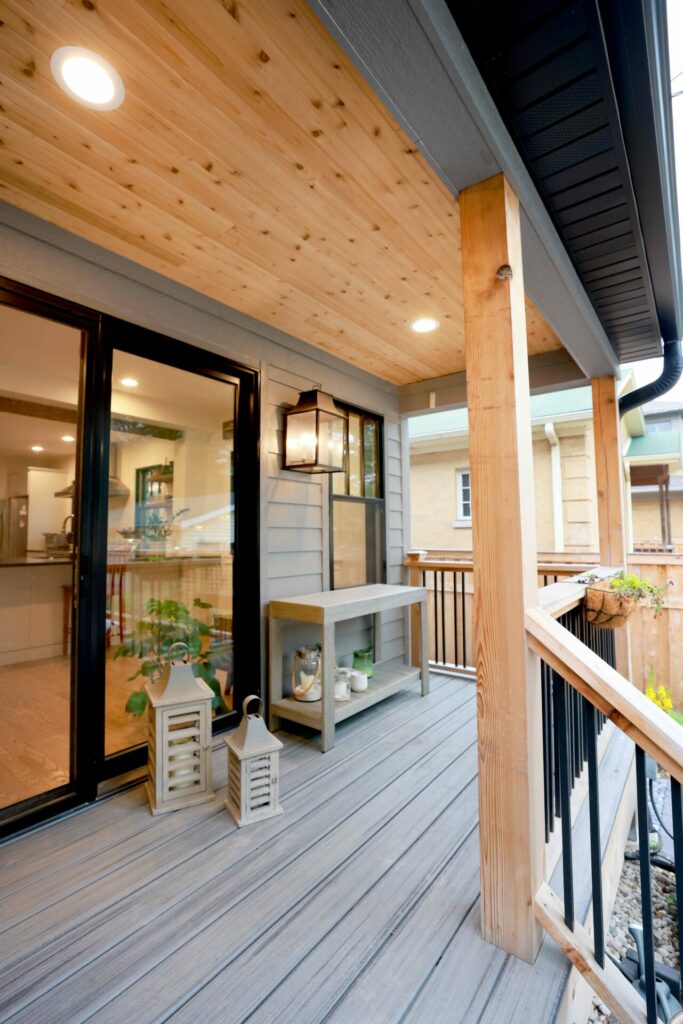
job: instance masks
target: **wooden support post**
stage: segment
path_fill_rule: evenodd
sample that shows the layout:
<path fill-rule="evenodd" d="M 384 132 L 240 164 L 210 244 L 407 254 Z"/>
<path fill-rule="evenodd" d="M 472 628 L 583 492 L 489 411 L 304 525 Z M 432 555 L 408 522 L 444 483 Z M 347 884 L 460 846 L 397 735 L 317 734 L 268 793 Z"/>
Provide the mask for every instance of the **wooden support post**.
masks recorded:
<path fill-rule="evenodd" d="M 603 566 L 625 566 L 625 545 L 623 503 L 621 436 L 616 387 L 616 379 L 612 377 L 601 377 L 592 379 L 593 418 L 597 493 L 600 560 Z"/>
<path fill-rule="evenodd" d="M 410 664 L 415 667 L 421 667 L 424 658 L 426 658 L 428 665 L 428 651 L 423 651 L 421 641 L 421 620 L 420 609 L 416 604 L 410 605 Z M 409 585 L 414 586 L 421 586 L 421 570 L 411 566 L 409 570 Z"/>
<path fill-rule="evenodd" d="M 626 555 L 621 430 L 618 403 L 616 378 L 607 376 L 592 379 L 592 394 L 599 539 L 600 561 L 603 566 L 626 567 Z M 631 680 L 630 633 L 628 624 L 615 631 L 616 666 L 619 672 Z"/>
<path fill-rule="evenodd" d="M 525 610 L 538 605 L 533 465 L 525 308 L 518 201 L 503 175 L 499 175 L 464 190 L 460 196 L 470 463 L 473 502 L 474 616 L 477 680 L 482 927 L 483 938 L 532 963 L 540 946 L 541 930 L 534 916 L 534 898 L 542 877 L 543 850 L 541 685 L 538 658 L 529 650 L 525 630 Z"/>

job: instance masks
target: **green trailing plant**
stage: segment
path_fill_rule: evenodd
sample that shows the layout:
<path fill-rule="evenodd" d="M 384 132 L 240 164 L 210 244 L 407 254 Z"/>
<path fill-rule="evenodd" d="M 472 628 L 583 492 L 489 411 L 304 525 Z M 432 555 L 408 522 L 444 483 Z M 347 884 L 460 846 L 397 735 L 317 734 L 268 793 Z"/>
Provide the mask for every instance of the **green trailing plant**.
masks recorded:
<path fill-rule="evenodd" d="M 140 528 L 142 536 L 146 539 L 152 541 L 162 541 L 167 539 L 171 534 L 175 520 L 190 510 L 187 508 L 183 508 L 168 516 L 164 517 L 158 512 L 154 511 L 148 514 L 146 522 L 144 526 Z"/>
<path fill-rule="evenodd" d="M 609 580 L 609 589 L 621 598 L 632 599 L 646 604 L 653 609 L 656 618 L 663 610 L 669 587 L 673 586 L 673 581 L 669 580 L 667 586 L 659 587 L 652 583 L 646 578 L 640 578 L 634 574 L 622 570 Z M 591 573 L 582 581 L 591 585 L 599 581 L 599 577 Z"/>
<path fill-rule="evenodd" d="M 149 698 L 144 683 L 157 679 L 172 660 L 168 653 L 174 644 L 182 643 L 187 646 L 194 674 L 206 682 L 213 692 L 212 707 L 218 714 L 227 712 L 213 663 L 210 642 L 211 631 L 209 626 L 195 615 L 181 601 L 151 599 L 145 605 L 146 617 L 138 621 L 131 636 L 120 645 L 113 658 L 126 657 L 141 659 L 141 664 L 135 673 L 129 677 L 129 682 L 141 678 L 145 681 L 130 694 L 125 707 L 126 711 L 136 716 L 142 715 L 146 710 Z M 193 601 L 193 609 L 207 610 L 213 606 L 197 597 Z"/>

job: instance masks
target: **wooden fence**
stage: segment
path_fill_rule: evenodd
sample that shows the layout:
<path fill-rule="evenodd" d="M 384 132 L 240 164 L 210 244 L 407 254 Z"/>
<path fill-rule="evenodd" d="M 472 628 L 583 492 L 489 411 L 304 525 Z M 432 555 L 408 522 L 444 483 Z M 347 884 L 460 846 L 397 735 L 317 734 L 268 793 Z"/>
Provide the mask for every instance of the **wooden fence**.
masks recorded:
<path fill-rule="evenodd" d="M 632 680 L 639 688 L 644 690 L 652 672 L 656 685 L 662 684 L 670 688 L 674 704 L 678 708 L 683 707 L 683 555 L 669 554 L 636 553 L 629 556 L 629 569 L 640 577 L 645 577 L 658 586 L 667 586 L 672 581 L 663 612 L 656 619 L 651 609 L 639 608 L 633 614 L 630 619 L 632 671 Z"/>

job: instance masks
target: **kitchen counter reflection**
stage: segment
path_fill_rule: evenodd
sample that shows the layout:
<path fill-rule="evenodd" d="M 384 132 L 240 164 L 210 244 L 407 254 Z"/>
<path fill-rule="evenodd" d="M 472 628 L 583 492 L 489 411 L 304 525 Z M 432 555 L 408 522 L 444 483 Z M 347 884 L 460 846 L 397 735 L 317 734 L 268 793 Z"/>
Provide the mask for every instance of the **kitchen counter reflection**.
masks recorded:
<path fill-rule="evenodd" d="M 36 554 L 18 557 L 14 557 L 6 560 L 0 559 L 0 568 L 12 568 L 30 566 L 65 565 L 72 564 L 74 560 L 73 556 L 51 556 Z"/>

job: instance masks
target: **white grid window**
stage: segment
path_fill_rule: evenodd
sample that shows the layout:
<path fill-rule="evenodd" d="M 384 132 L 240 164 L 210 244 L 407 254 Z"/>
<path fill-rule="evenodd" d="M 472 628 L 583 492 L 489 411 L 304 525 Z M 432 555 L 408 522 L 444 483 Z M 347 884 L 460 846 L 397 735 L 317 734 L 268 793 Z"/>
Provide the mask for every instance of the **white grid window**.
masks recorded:
<path fill-rule="evenodd" d="M 457 521 L 461 522 L 466 521 L 471 521 L 471 493 L 470 472 L 468 468 L 456 470 L 456 511 Z"/>

